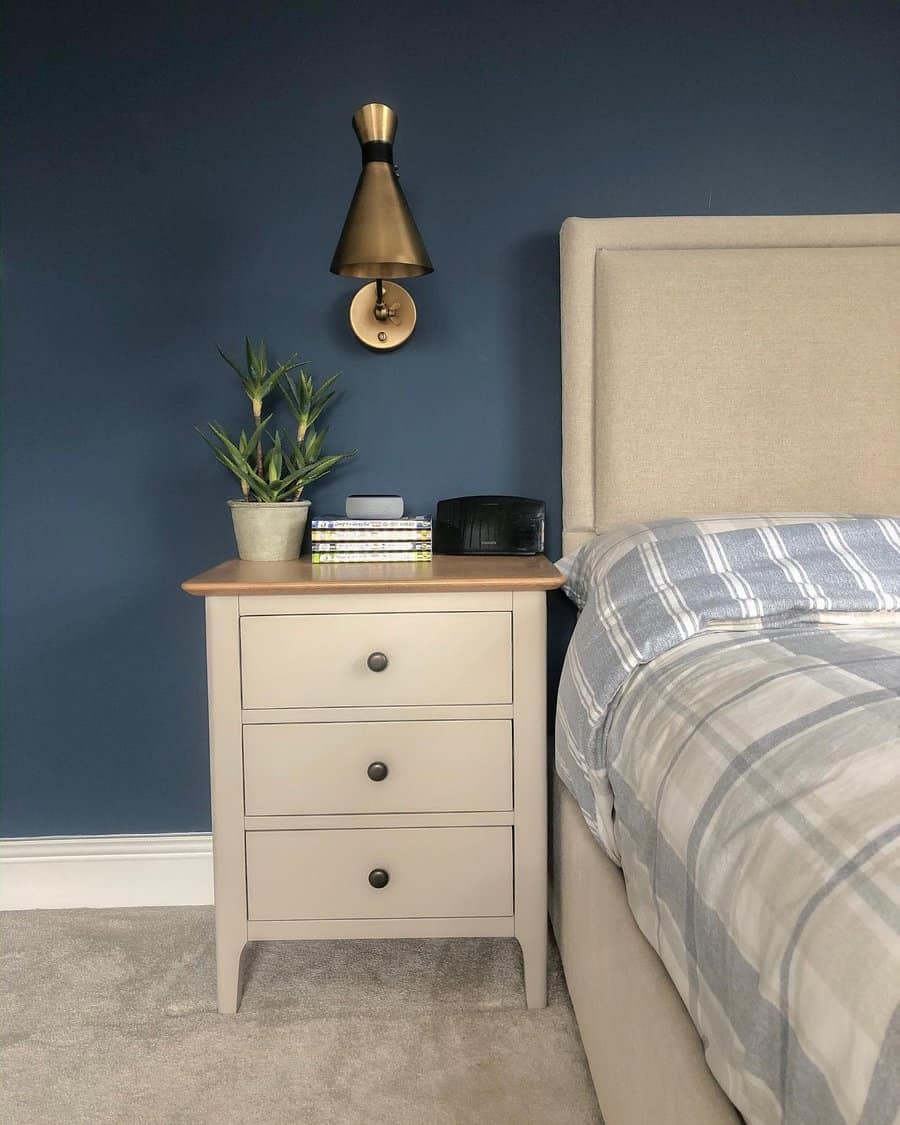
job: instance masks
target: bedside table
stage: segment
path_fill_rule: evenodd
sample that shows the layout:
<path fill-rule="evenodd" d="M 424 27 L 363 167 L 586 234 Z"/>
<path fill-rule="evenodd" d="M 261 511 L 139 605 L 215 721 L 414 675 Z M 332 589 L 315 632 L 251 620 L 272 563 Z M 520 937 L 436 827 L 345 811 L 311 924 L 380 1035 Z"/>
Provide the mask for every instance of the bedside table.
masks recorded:
<path fill-rule="evenodd" d="M 305 558 L 281 563 L 227 562 L 182 584 L 186 592 L 206 598 L 207 646 L 218 996 L 219 1012 L 238 1010 L 241 952 L 251 940 L 476 936 L 515 936 L 522 947 L 527 1007 L 546 1005 L 547 862 L 546 591 L 561 585 L 564 577 L 542 556 L 522 558 L 436 556 L 431 563 L 315 565 Z"/>

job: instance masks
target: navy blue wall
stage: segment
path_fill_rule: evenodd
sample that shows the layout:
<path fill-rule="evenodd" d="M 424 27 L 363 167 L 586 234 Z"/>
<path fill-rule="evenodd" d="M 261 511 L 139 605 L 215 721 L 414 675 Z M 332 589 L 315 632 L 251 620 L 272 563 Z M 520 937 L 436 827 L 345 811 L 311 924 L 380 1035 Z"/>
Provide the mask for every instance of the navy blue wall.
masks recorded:
<path fill-rule="evenodd" d="M 225 501 L 233 487 L 192 430 L 210 417 L 236 422 L 244 405 L 213 345 L 237 350 L 244 334 L 265 335 L 281 353 L 298 349 L 320 375 L 344 370 L 344 398 L 332 419 L 333 447 L 359 446 L 359 458 L 310 494 L 318 510 L 339 508 L 347 491 L 400 490 L 417 511 L 443 496 L 486 490 L 542 496 L 550 503 L 550 551 L 560 541 L 557 229 L 565 216 L 891 210 L 900 204 L 896 70 L 899 10 L 894 3 L 409 3 L 88 3 L 9 2 L 5 5 L 4 182 L 4 584 L 5 704 L 2 832 L 8 835 L 177 831 L 209 827 L 202 605 L 179 592 L 180 580 L 234 553 Z M 411 344 L 393 356 L 370 355 L 353 341 L 343 322 L 353 284 L 330 276 L 327 268 L 359 167 L 351 111 L 370 99 L 386 101 L 400 112 L 397 154 L 405 188 L 436 266 L 435 275 L 411 283 L 421 319 Z"/>

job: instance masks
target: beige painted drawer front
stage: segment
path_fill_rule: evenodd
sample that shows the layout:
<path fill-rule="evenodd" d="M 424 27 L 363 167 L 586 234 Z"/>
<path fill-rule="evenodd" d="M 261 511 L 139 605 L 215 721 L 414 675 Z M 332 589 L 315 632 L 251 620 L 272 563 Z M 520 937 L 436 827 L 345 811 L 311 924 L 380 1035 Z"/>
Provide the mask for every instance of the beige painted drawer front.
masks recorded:
<path fill-rule="evenodd" d="M 242 617 L 240 624 L 243 707 L 247 709 L 303 707 L 510 703 L 512 696 L 511 614 L 503 612 L 449 612 L 445 613 L 392 613 Z M 384 654 L 387 666 L 376 672 L 381 660 L 371 654 Z"/>
<path fill-rule="evenodd" d="M 513 913 L 512 829 L 508 827 L 478 827 L 474 828 L 441 828 L 281 831 L 255 831 L 246 833 L 248 916 L 251 920 L 456 917 L 504 917 Z M 388 873 L 388 884 L 378 889 L 368 879 L 374 870 Z"/>
<path fill-rule="evenodd" d="M 507 720 L 458 720 L 446 721 L 371 722 L 244 725 L 243 736 L 246 814 L 253 816 L 342 813 L 349 814 L 421 812 L 498 811 L 512 808 L 512 723 Z"/>

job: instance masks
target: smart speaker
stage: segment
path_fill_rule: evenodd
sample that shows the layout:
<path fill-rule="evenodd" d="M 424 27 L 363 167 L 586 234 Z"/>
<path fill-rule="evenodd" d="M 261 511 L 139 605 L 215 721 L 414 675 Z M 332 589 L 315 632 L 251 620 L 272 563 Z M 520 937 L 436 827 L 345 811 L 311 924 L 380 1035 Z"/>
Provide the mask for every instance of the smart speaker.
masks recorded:
<path fill-rule="evenodd" d="M 356 494 L 347 496 L 345 505 L 346 517 L 356 519 L 398 519 L 404 516 L 404 499 L 398 495 L 366 495 Z"/>

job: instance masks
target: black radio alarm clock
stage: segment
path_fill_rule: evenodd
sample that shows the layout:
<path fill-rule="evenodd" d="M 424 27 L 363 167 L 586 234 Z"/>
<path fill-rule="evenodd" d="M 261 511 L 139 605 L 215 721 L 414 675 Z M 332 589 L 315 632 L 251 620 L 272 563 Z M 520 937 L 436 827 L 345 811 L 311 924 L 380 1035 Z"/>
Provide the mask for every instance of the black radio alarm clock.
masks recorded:
<path fill-rule="evenodd" d="M 462 497 L 438 501 L 433 530 L 433 544 L 435 553 L 455 555 L 537 555 L 543 551 L 544 541 L 545 505 L 543 501 L 513 496 L 487 496 Z"/>

